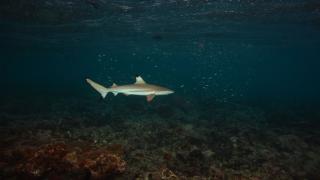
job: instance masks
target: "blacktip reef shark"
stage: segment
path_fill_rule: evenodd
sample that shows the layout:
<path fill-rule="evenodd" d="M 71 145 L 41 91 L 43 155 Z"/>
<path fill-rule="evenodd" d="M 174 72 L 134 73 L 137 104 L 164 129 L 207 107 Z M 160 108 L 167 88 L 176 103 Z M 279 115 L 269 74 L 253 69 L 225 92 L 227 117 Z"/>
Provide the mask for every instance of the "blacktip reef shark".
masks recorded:
<path fill-rule="evenodd" d="M 137 78 L 136 76 L 136 81 L 134 84 L 122 85 L 116 85 L 114 82 L 113 85 L 109 88 L 107 88 L 87 78 L 86 80 L 94 89 L 100 93 L 103 99 L 106 97 L 109 92 L 113 93 L 115 96 L 119 93 L 122 93 L 126 95 L 135 95 L 146 96 L 148 102 L 152 101 L 155 96 L 172 94 L 174 91 L 167 88 L 156 85 L 149 84 L 144 81 L 141 77 L 142 76 L 138 76 Z"/>

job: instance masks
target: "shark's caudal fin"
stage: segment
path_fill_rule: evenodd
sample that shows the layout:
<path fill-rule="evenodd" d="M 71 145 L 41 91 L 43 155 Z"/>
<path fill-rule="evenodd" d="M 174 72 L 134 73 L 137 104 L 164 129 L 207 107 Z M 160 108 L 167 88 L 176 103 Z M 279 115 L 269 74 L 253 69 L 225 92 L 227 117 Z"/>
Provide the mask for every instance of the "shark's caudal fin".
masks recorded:
<path fill-rule="evenodd" d="M 97 91 L 101 94 L 102 98 L 105 98 L 109 91 L 109 89 L 95 82 L 90 79 L 87 78 L 86 80 L 87 82 L 88 83 Z"/>

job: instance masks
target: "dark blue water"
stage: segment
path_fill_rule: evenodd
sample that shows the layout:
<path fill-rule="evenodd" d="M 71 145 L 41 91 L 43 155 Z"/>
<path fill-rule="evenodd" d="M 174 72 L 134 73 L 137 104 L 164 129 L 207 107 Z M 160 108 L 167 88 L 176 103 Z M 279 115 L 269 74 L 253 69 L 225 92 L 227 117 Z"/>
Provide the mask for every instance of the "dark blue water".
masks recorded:
<path fill-rule="evenodd" d="M 316 1 L 258 1 L 233 1 L 159 0 L 145 1 L 81 0 L 59 1 L 5 1 L 0 3 L 0 43 L 1 109 L 3 130 L 9 131 L 15 123 L 20 125 L 21 117 L 11 117 L 12 114 L 43 116 L 54 121 L 68 119 L 63 134 L 73 128 L 77 129 L 80 121 L 86 122 L 80 127 L 93 126 L 98 129 L 110 125 L 112 134 L 122 132 L 120 140 L 116 137 L 109 139 L 107 145 L 114 141 L 126 149 L 125 160 L 128 166 L 125 175 L 119 175 L 120 179 L 132 178 L 132 174 L 157 173 L 159 168 L 165 164 L 169 171 L 181 177 L 191 177 L 196 176 L 222 178 L 221 173 L 228 177 L 234 177 L 230 170 L 239 170 L 242 177 L 249 177 L 241 170 L 250 167 L 248 162 L 230 162 L 223 165 L 216 165 L 223 159 L 207 157 L 208 149 L 224 158 L 219 149 L 224 141 L 241 142 L 239 146 L 248 148 L 247 141 L 255 150 L 257 142 L 267 144 L 265 149 L 276 148 L 275 153 L 309 152 L 308 157 L 295 155 L 293 160 L 280 156 L 281 162 L 286 162 L 290 168 L 278 165 L 285 173 L 281 173 L 274 169 L 255 176 L 272 178 L 282 176 L 286 179 L 297 178 L 319 178 L 315 170 L 319 165 L 319 144 L 317 131 L 319 126 L 320 80 L 320 3 Z M 145 81 L 167 87 L 176 91 L 173 95 L 158 97 L 150 104 L 145 102 L 145 97 L 122 96 L 116 97 L 109 95 L 105 101 L 99 100 L 99 95 L 85 83 L 85 78 L 89 77 L 108 87 L 114 82 L 121 85 L 133 83 L 136 75 L 141 75 Z M 149 147 L 158 146 L 175 155 L 165 155 L 167 163 L 157 161 L 146 165 L 131 163 L 135 157 L 134 152 L 142 147 L 125 145 L 124 141 L 132 142 L 128 136 L 133 136 L 146 131 L 139 129 L 126 134 L 126 129 L 133 116 L 142 121 L 140 125 L 148 129 L 150 119 L 152 128 L 159 123 L 166 127 L 158 127 L 171 130 L 174 125 L 173 132 L 164 131 L 139 142 L 147 146 L 141 153 L 156 159 L 158 151 L 154 152 Z M 169 140 L 169 148 L 153 140 L 165 136 L 169 139 L 185 133 L 176 129 L 187 129 L 184 136 L 202 139 L 200 140 L 180 139 L 193 147 L 182 150 L 184 146 L 174 147 L 175 142 Z M 256 121 L 263 121 L 264 135 L 243 128 L 249 126 L 261 126 Z M 1 171 L 0 176 L 13 177 L 18 171 Z M 236 156 L 240 159 L 248 155 L 233 153 L 224 156 L 229 160 Z M 230 124 L 240 124 L 234 131 L 228 131 Z M 55 139 L 57 124 L 49 128 Z M 309 163 L 309 167 L 300 167 L 298 162 Z M 288 146 L 292 143 L 300 143 L 300 148 Z M 273 166 L 279 163 L 269 159 L 265 159 Z M 207 159 L 205 164 L 193 159 Z M 258 170 L 249 168 L 250 173 L 255 174 Z M 226 133 L 217 135 L 213 129 Z M 195 132 L 207 132 L 201 135 L 194 135 Z M 21 172 L 28 174 L 29 169 L 25 168 Z M 186 124 L 195 126 L 192 131 Z M 296 173 L 294 169 L 302 169 L 300 173 Z M 2 143 L 15 143 L 8 140 Z M 46 177 L 47 172 L 39 175 Z M 169 122 L 178 122 L 172 126 Z M 189 164 L 185 168 L 181 163 Z M 86 140 L 95 142 L 90 137 Z M 258 163 L 257 168 L 264 166 Z M 245 133 L 252 134 L 248 138 Z M 270 140 L 265 138 L 275 136 Z M 201 140 L 200 144 L 193 143 Z"/>
<path fill-rule="evenodd" d="M 318 99 L 319 85 L 317 81 L 318 72 L 319 26 L 318 2 L 248 2 L 225 2 L 221 1 L 205 2 L 174 2 L 125 2 L 101 2 L 98 9 L 87 7 L 86 12 L 77 12 L 82 10 L 78 5 L 85 6 L 84 2 L 74 1 L 75 4 L 67 5 L 56 3 L 44 5 L 38 4 L 44 12 L 31 12 L 27 7 L 19 14 L 12 4 L 8 9 L 14 12 L 4 13 L 4 22 L 1 29 L 2 44 L 2 72 L 6 84 L 17 86 L 22 86 L 27 90 L 40 84 L 44 84 L 41 88 L 76 89 L 83 86 L 83 78 L 89 76 L 103 80 L 107 83 L 116 82 L 130 82 L 135 74 L 140 74 L 148 80 L 153 82 L 171 85 L 179 94 L 188 93 L 194 93 L 200 96 L 206 95 L 230 98 L 234 97 L 255 98 L 273 98 L 307 100 Z M 47 17 L 61 14 L 65 15 L 59 20 Z M 24 11 L 35 14 L 30 17 L 25 17 Z M 63 8 L 60 13 L 53 10 L 58 7 Z M 83 13 L 88 13 L 87 17 L 82 17 Z"/>

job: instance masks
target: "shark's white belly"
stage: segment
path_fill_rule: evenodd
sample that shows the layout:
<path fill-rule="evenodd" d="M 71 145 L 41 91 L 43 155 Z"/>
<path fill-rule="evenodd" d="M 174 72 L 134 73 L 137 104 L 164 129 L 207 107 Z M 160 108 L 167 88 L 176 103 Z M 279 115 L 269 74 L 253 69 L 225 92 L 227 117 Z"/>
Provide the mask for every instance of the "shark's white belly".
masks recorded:
<path fill-rule="evenodd" d="M 140 89 L 134 90 L 129 89 L 125 90 L 120 90 L 114 91 L 112 92 L 118 93 L 122 93 L 128 95 L 136 95 L 145 96 L 153 94 L 157 94 L 153 91 L 147 90 L 138 90 Z"/>

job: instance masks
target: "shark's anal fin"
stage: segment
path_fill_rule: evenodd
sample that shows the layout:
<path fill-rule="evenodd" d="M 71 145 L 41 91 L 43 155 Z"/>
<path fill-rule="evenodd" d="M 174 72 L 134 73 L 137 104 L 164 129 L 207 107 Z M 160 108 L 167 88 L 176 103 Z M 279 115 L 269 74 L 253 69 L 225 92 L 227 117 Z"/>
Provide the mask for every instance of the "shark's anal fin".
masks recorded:
<path fill-rule="evenodd" d="M 147 101 L 150 102 L 152 101 L 155 96 L 156 95 L 153 94 L 145 96 L 147 97 Z"/>

